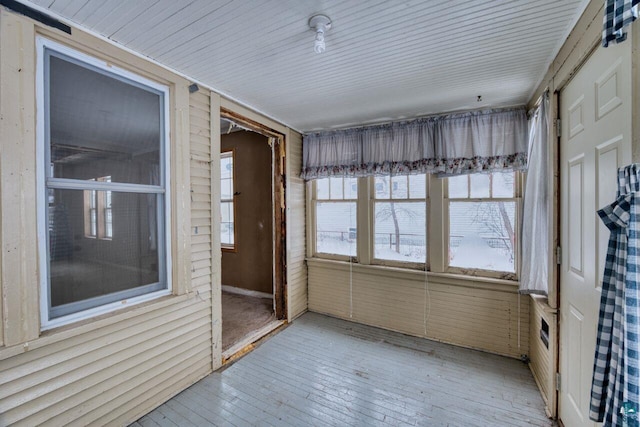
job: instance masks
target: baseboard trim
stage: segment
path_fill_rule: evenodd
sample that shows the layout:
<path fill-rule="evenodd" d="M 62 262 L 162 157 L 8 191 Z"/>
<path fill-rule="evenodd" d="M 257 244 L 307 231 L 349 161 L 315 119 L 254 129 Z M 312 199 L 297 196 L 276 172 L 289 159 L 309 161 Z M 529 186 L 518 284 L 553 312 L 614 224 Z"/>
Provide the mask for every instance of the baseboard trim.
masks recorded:
<path fill-rule="evenodd" d="M 222 285 L 221 287 L 222 291 L 230 293 L 254 297 L 269 299 L 273 299 L 273 295 L 267 293 L 251 290 L 235 287 L 227 285 Z"/>

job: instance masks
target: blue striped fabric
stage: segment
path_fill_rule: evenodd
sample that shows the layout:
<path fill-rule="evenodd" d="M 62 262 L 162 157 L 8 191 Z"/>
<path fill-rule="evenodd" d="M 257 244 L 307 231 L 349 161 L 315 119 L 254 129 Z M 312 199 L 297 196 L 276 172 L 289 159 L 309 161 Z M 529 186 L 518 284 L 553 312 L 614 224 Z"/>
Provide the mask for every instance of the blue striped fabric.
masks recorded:
<path fill-rule="evenodd" d="M 638 409 L 640 376 L 638 351 L 639 347 L 638 331 L 640 316 L 640 307 L 638 303 L 638 283 L 640 276 L 640 164 L 634 164 L 618 170 L 618 197 L 613 203 L 600 210 L 598 214 L 607 228 L 611 231 L 604 272 L 591 393 L 590 418 L 595 421 L 604 421 L 604 426 L 621 426 L 638 427 L 637 414 L 621 414 L 622 407 Z"/>
<path fill-rule="evenodd" d="M 603 22 L 603 27 L 602 44 L 605 48 L 612 41 L 619 43 L 627 39 L 623 28 L 634 21 L 638 16 L 638 11 L 636 6 L 640 0 L 605 0 L 605 10 Z"/>

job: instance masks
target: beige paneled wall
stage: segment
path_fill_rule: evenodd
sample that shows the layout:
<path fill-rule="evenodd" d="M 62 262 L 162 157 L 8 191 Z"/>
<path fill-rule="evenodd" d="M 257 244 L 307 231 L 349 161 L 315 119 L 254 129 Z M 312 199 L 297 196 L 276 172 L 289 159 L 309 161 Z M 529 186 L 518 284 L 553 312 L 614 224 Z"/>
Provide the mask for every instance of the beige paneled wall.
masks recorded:
<path fill-rule="evenodd" d="M 530 324 L 530 335 L 529 339 L 530 351 L 530 367 L 541 393 L 546 406 L 547 415 L 554 416 L 556 410 L 555 385 L 555 380 L 554 371 L 550 368 L 555 365 L 554 360 L 557 354 L 557 315 L 555 310 L 550 308 L 545 297 L 539 296 L 531 296 Z M 542 321 L 544 320 L 549 327 L 548 338 L 548 346 L 544 343 L 541 337 Z"/>
<path fill-rule="evenodd" d="M 441 274 L 430 274 L 425 278 L 425 272 L 377 266 L 367 266 L 327 260 L 309 260 L 309 310 L 392 330 L 512 357 L 518 357 L 529 352 L 529 297 L 521 297 L 512 283 L 504 281 L 475 278 L 464 278 Z"/>
<path fill-rule="evenodd" d="M 302 160 L 302 137 L 282 125 L 203 88 L 190 94 L 188 89 L 190 82 L 168 70 L 75 28 L 72 35 L 63 34 L 3 9 L 0 13 L 0 212 L 0 286 L 2 303 L 0 307 L 0 425 L 65 425 L 73 422 L 79 425 L 126 425 L 221 365 L 220 251 L 219 222 L 219 119 L 221 106 L 285 135 L 287 186 L 287 285 L 288 319 L 292 320 L 307 309 L 307 284 L 305 258 L 305 185 L 299 177 Z M 36 194 L 35 75 L 35 39 L 38 34 L 168 86 L 170 90 L 171 168 L 173 295 L 44 332 L 40 330 L 38 306 L 39 280 L 35 207 Z"/>
<path fill-rule="evenodd" d="M 286 141 L 287 155 L 287 186 L 286 190 L 287 216 L 287 295 L 288 321 L 292 320 L 307 310 L 307 268 L 305 260 L 306 254 L 306 222 L 306 184 L 300 177 L 302 165 L 302 136 L 296 132 L 290 130 Z"/>
<path fill-rule="evenodd" d="M 35 139 L 35 59 L 34 24 L 26 19 L 17 19 L 11 14 L 0 10 L 0 173 L 2 177 L 0 182 L 0 312 L 2 323 L 0 330 L 0 343 L 9 346 L 37 338 L 39 330 L 38 301 L 38 263 L 36 226 L 35 171 L 36 162 Z M 25 40 L 22 44 L 15 40 Z M 32 147 L 28 151 L 23 147 Z"/>
<path fill-rule="evenodd" d="M 0 425 L 66 425 L 73 422 L 79 425 L 123 425 L 134 420 L 210 372 L 213 366 L 212 305 L 212 278 L 210 104 L 208 92 L 189 95 L 187 80 L 75 29 L 72 36 L 61 35 L 18 15 L 2 10 L 0 14 L 1 45 L 0 56 L 0 99 L 3 126 L 20 129 L 20 139 L 11 138 L 4 130 L 0 134 L 0 185 L 2 189 L 0 235 L 3 240 L 2 286 L 4 346 L 0 348 Z M 122 310 L 44 332 L 39 331 L 36 235 L 35 206 L 23 213 L 8 197 L 21 197 L 32 202 L 36 199 L 35 168 L 24 160 L 35 154 L 35 105 L 29 90 L 21 96 L 7 88 L 34 87 L 34 58 L 26 62 L 16 61 L 17 52 L 34 53 L 36 32 L 171 87 L 170 100 L 172 202 L 173 264 L 174 294 Z M 8 238 L 23 261 L 18 262 L 6 256 Z M 21 240 L 11 236 L 12 229 L 23 234 Z M 20 267 L 23 262 L 33 266 L 28 269 Z M 16 188 L 16 178 L 23 184 Z"/>

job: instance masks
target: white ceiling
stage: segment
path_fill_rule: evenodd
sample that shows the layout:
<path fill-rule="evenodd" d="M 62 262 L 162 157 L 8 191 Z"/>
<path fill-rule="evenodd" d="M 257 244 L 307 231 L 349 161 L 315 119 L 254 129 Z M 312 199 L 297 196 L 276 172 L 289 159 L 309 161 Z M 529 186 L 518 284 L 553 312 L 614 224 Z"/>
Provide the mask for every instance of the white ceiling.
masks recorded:
<path fill-rule="evenodd" d="M 588 0 L 448 0 L 35 0 L 31 2 L 75 24 L 92 30 L 205 84 L 298 130 L 305 131 L 352 126 L 456 110 L 526 103 L 575 22 L 586 6 Z M 324 13 L 332 19 L 334 27 L 326 33 L 326 52 L 318 55 L 313 50 L 314 33 L 308 27 L 308 20 L 314 13 Z"/>

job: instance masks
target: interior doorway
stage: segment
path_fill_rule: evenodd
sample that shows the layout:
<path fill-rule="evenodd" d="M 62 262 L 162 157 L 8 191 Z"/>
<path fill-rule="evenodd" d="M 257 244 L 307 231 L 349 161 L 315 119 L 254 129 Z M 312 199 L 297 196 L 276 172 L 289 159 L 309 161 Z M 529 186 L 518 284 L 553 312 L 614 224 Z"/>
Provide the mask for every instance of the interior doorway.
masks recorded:
<path fill-rule="evenodd" d="M 284 285 L 284 234 L 285 230 L 284 211 L 284 136 L 231 113 L 222 111 L 220 124 L 221 140 L 221 196 L 222 296 L 222 340 L 223 360 L 227 360 L 282 324 L 285 316 Z"/>

